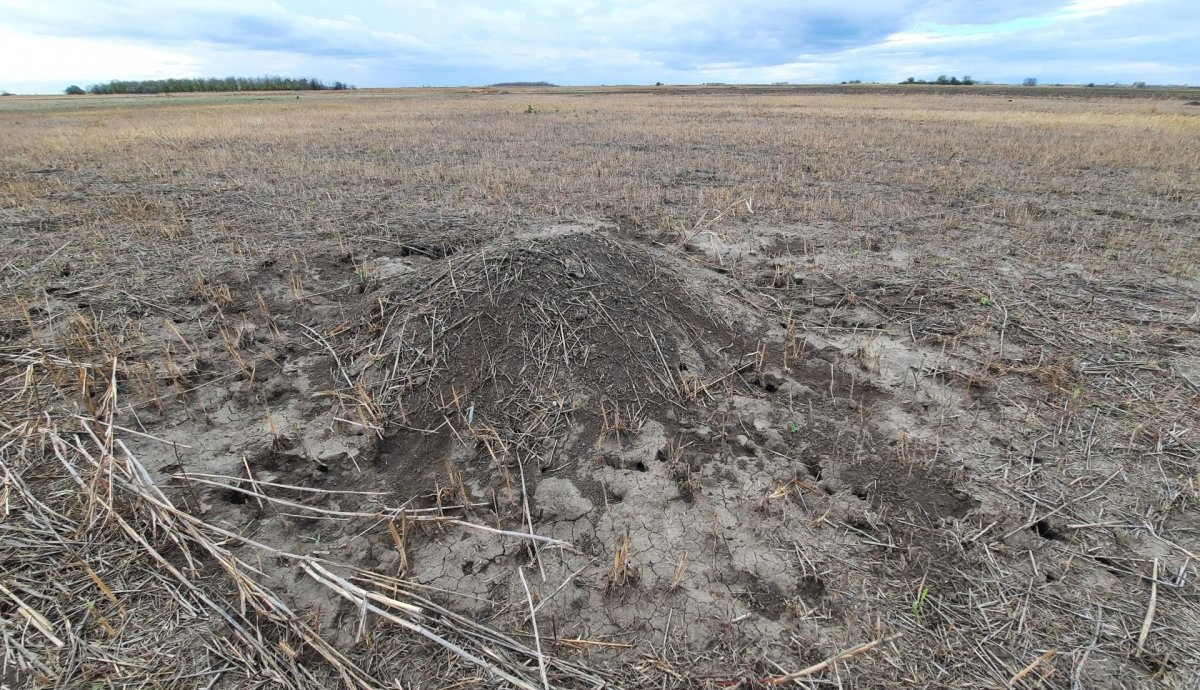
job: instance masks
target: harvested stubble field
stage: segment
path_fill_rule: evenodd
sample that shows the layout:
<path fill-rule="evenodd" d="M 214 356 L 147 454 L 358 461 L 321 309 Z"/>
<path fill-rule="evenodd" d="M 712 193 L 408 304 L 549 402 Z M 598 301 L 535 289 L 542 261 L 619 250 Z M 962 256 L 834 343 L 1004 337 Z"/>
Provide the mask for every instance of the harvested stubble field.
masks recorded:
<path fill-rule="evenodd" d="M 26 687 L 343 688 L 1200 687 L 1200 280 L 1200 109 L 1177 98 L 1022 98 L 1011 93 L 845 93 L 664 90 L 634 93 L 367 92 L 282 98 L 6 100 L 0 105 L 0 473 L 0 600 L 5 680 Z"/>

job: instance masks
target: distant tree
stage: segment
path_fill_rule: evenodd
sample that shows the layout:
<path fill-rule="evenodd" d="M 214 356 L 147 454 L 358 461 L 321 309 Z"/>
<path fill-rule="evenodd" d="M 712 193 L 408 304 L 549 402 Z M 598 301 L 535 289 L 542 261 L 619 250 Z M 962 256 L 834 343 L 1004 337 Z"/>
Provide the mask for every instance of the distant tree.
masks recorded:
<path fill-rule="evenodd" d="M 660 87 L 664 85 L 663 82 L 659 81 L 657 82 L 656 82 L 655 86 Z"/>
<path fill-rule="evenodd" d="M 82 95 L 86 93 L 82 88 L 77 85 L 70 85 L 64 89 L 64 93 L 68 95 Z"/>
<path fill-rule="evenodd" d="M 909 77 L 900 84 L 917 84 L 924 85 L 928 84 L 947 85 L 970 85 L 982 83 L 968 75 L 961 77 L 945 75 L 938 75 L 936 79 L 931 81 L 922 79 L 916 79 L 913 77 Z"/>
<path fill-rule="evenodd" d="M 1137 88 L 1142 89 L 1147 88 L 1147 86 L 1146 82 L 1142 81 L 1137 81 L 1132 84 L 1134 88 Z"/>
<path fill-rule="evenodd" d="M 1093 88 L 1096 86 L 1094 82 L 1091 82 L 1085 85 L 1089 88 Z"/>
<path fill-rule="evenodd" d="M 331 88 L 350 89 L 354 87 L 337 81 L 332 87 L 315 78 L 292 78 L 276 76 L 253 77 L 196 78 L 132 81 L 123 81 L 115 80 L 105 84 L 94 84 L 88 87 L 87 91 L 94 94 L 153 94 L 183 92 L 256 91 L 320 90 Z"/>
<path fill-rule="evenodd" d="M 1022 82 L 1022 86 L 1031 87 L 1038 85 L 1038 79 L 1034 77 L 1026 77 Z"/>

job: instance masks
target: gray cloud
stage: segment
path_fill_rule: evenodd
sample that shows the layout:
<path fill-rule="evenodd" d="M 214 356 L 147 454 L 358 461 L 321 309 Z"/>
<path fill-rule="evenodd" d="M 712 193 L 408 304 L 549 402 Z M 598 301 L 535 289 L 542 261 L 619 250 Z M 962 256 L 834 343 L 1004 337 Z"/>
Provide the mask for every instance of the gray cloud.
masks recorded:
<path fill-rule="evenodd" d="M 281 3 L 260 0 L 201 2 L 176 5 L 144 0 L 64 0 L 51 4 L 24 1 L 5 3 L 1 16 L 6 15 L 10 24 L 48 35 L 96 38 L 122 38 L 156 43 L 201 42 L 253 50 L 283 51 L 316 56 L 356 57 L 391 55 L 398 51 L 423 49 L 423 43 L 412 35 L 376 29 L 346 18 L 322 17 L 291 11 Z"/>
<path fill-rule="evenodd" d="M 1200 25 L 1200 12 L 1192 0 L 1145 0 L 1126 5 L 1085 0 L 1014 0 L 1004 3 L 980 3 L 973 0 L 743 0 L 642 0 L 475 0 L 471 2 L 438 2 L 434 0 L 351 0 L 333 5 L 316 0 L 214 0 L 175 5 L 148 0 L 0 0 L 0 24 L 28 34 L 85 38 L 146 45 L 187 53 L 215 71 L 258 72 L 244 65 L 270 54 L 270 63 L 307 73 L 319 68 L 335 79 L 351 76 L 364 85 L 428 83 L 477 83 L 510 78 L 550 78 L 567 83 L 724 80 L 853 78 L 891 80 L 897 75 L 934 76 L 938 70 L 1006 81 L 1036 68 L 1049 79 L 1095 81 L 1121 78 L 1136 65 L 1157 65 L 1154 71 L 1181 81 L 1200 81 L 1200 56 L 1186 29 Z"/>
<path fill-rule="evenodd" d="M 969 71 L 976 76 L 1002 81 L 1018 81 L 1024 76 L 1037 76 L 1044 81 L 1086 83 L 1145 81 L 1160 83 L 1183 83 L 1200 81 L 1200 44 L 1194 40 L 1191 27 L 1200 25 L 1200 5 L 1159 1 L 1118 6 L 1103 14 L 1013 30 L 913 46 L 871 46 L 855 57 L 857 62 L 881 67 L 887 79 L 899 76 L 897 72 L 887 72 L 887 65 L 902 64 L 906 61 L 937 64 L 939 72 Z"/>

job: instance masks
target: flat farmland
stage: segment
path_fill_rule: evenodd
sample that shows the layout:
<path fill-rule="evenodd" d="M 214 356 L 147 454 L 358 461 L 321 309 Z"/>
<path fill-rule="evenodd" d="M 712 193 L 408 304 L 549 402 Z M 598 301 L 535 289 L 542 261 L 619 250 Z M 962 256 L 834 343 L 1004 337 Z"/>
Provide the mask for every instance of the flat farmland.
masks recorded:
<path fill-rule="evenodd" d="M 1196 687 L 1200 674 L 1200 101 L 1187 89 L 665 87 L 618 89 L 412 89 L 329 93 L 0 99 L 0 594 L 6 674 L 31 687 L 314 688 Z"/>

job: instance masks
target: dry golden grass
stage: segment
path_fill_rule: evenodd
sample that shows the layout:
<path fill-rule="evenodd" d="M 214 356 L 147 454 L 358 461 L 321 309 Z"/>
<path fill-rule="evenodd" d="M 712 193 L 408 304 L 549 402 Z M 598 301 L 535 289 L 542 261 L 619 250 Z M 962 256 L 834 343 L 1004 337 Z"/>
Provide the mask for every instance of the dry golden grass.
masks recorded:
<path fill-rule="evenodd" d="M 725 210 L 722 222 L 791 223 L 836 224 L 846 242 L 881 229 L 1016 246 L 1049 262 L 1069 259 L 1072 247 L 1086 245 L 1096 267 L 1118 271 L 1160 265 L 1165 253 L 1175 258 L 1172 272 L 1187 276 L 1195 267 L 1191 227 L 1195 221 L 1194 190 L 1200 188 L 1200 115 L 1180 101 L 1013 99 L 972 95 L 660 95 L 490 95 L 406 98 L 372 96 L 192 105 L 55 110 L 42 115 L 0 111 L 3 170 L 0 195 L 9 224 L 80 228 L 99 261 L 110 261 L 152 241 L 218 243 L 227 252 L 249 251 L 282 238 L 322 240 L 389 224 L 463 217 L 494 228 L 549 218 L 590 218 L 615 222 L 627 229 L 684 233 Z M 44 239 L 35 231 L 22 241 Z"/>

